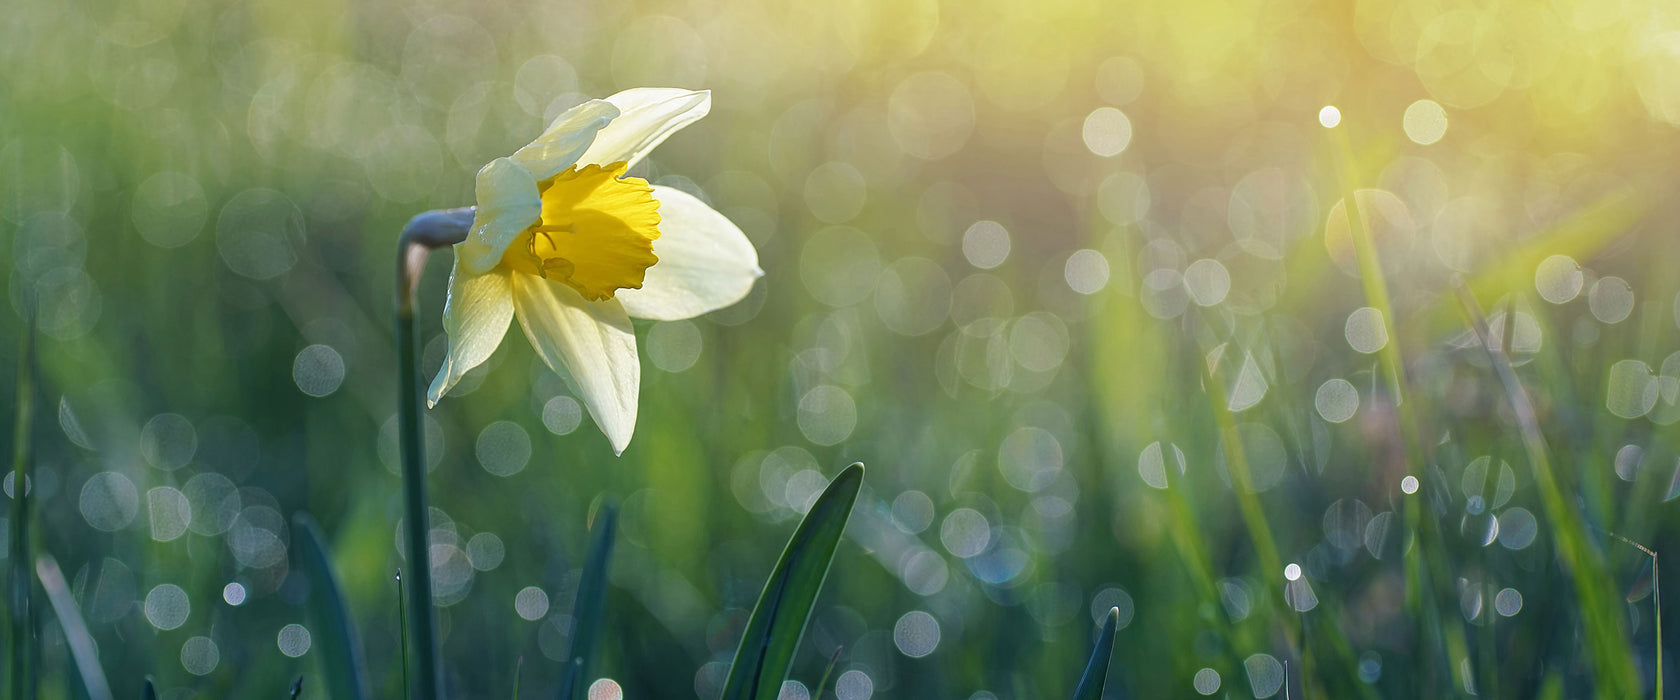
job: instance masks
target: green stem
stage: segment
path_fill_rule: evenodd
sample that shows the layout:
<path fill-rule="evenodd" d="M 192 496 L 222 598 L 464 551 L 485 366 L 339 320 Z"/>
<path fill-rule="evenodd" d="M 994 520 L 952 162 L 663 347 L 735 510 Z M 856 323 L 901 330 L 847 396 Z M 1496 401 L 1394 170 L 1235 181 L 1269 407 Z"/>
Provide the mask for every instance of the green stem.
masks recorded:
<path fill-rule="evenodd" d="M 415 328 L 418 283 L 431 249 L 463 241 L 471 225 L 473 208 L 429 211 L 411 219 L 399 239 L 396 274 L 395 335 L 398 358 L 398 398 L 399 444 L 402 458 L 407 554 L 412 580 L 406 601 L 411 622 L 409 642 L 414 652 L 413 697 L 419 700 L 435 700 L 439 697 L 440 671 L 437 629 L 433 608 L 430 560 L 429 509 L 426 487 L 426 462 L 420 424 L 420 378 L 418 364 L 421 343 Z"/>
<path fill-rule="evenodd" d="M 12 565 L 10 614 L 11 622 L 11 698 L 25 700 L 34 694 L 28 681 L 32 670 L 29 660 L 33 645 L 29 561 L 28 545 L 29 507 L 28 481 L 32 456 L 30 444 L 34 394 L 33 378 L 34 316 L 32 312 L 24 334 L 17 369 L 17 398 L 14 430 L 13 501 L 11 516 L 10 558 Z"/>
<path fill-rule="evenodd" d="M 414 329 L 414 313 L 412 293 L 399 298 L 396 317 L 396 336 L 398 356 L 398 415 L 404 494 L 407 555 L 413 580 L 408 589 L 408 612 L 412 619 L 410 643 L 415 653 L 414 697 L 420 700 L 433 700 L 438 697 L 436 625 L 433 610 L 430 565 L 429 510 L 425 479 L 425 459 L 420 432 L 420 402 L 417 360 L 419 341 Z"/>

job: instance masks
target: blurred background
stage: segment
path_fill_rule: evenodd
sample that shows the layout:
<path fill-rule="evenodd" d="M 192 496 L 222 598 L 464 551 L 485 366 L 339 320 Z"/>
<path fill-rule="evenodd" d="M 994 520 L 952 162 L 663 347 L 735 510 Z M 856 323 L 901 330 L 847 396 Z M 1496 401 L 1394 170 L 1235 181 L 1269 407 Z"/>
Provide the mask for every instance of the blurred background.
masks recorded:
<path fill-rule="evenodd" d="M 517 662 L 525 697 L 549 696 L 560 680 L 591 505 L 605 496 L 623 505 L 603 657 L 590 698 L 716 696 L 755 596 L 804 508 L 843 465 L 866 462 L 866 485 L 782 697 L 804 699 L 839 646 L 833 698 L 1056 698 L 1072 692 L 1101 614 L 1117 605 L 1122 618 L 1108 696 L 1300 696 L 1303 685 L 1336 696 L 1583 694 L 1592 682 L 1579 616 L 1509 403 L 1452 294 L 1459 281 L 1474 291 L 1537 406 L 1560 485 L 1606 555 L 1634 665 L 1648 681 L 1655 668 L 1651 558 L 1609 532 L 1661 551 L 1676 540 L 1679 238 L 1673 232 L 1680 118 L 1680 9 L 1660 0 L 1285 2 L 607 2 L 22 0 L 0 24 L 0 252 L 10 311 L 0 319 L 0 360 L 15 367 L 26 293 L 39 298 L 40 350 L 36 483 L 39 544 L 61 562 L 120 693 L 152 673 L 165 699 L 277 696 L 301 673 L 307 697 L 324 697 L 287 522 L 308 511 L 326 531 L 383 698 L 400 688 L 399 516 L 391 315 L 396 232 L 417 211 L 471 204 L 476 169 L 524 144 L 565 108 L 636 85 L 713 89 L 712 115 L 669 140 L 634 174 L 699 195 L 742 226 L 767 274 L 740 305 L 691 321 L 637 324 L 644 369 L 639 428 L 619 457 L 518 332 L 426 417 L 447 683 L 458 697 L 511 697 Z M 427 379 L 447 348 L 439 321 L 450 255 L 438 254 L 422 286 Z M 1354 189 L 1390 301 L 1368 297 L 1344 200 Z M 42 691 L 66 693 L 67 651 L 48 624 Z M 1234 492 L 1218 425 L 1227 419 L 1253 478 Z M 1432 556 L 1435 595 L 1409 599 L 1406 560 Z M 1383 357 L 1403 360 L 1403 403 L 1385 378 Z M 1256 549 L 1263 533 L 1285 569 Z"/>

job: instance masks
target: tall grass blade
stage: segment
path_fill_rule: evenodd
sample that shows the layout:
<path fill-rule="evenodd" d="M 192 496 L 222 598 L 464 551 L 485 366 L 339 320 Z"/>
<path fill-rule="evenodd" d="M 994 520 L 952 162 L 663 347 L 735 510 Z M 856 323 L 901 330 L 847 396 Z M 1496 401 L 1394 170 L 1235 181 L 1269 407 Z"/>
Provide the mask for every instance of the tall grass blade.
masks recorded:
<path fill-rule="evenodd" d="M 561 685 L 560 699 L 567 700 L 584 697 L 603 625 L 608 566 L 616 536 L 617 516 L 616 506 L 610 502 L 602 504 L 592 530 L 591 542 L 573 609 L 574 631 L 565 681 Z"/>
<path fill-rule="evenodd" d="M 95 643 L 76 604 L 61 570 L 56 561 L 50 554 L 43 553 L 36 561 L 36 573 L 58 620 L 77 671 L 77 675 L 90 700 L 112 700 L 113 696 L 109 683 L 98 661 Z"/>
<path fill-rule="evenodd" d="M 295 550 L 301 562 L 303 571 L 310 584 L 309 608 L 322 634 L 317 638 L 328 690 L 335 699 L 360 700 L 369 696 L 362 651 L 357 632 L 319 527 L 309 515 L 299 512 L 293 519 Z"/>
<path fill-rule="evenodd" d="M 1398 315 L 1390 297 L 1377 247 L 1358 196 L 1362 176 L 1349 133 L 1351 125 L 1334 129 L 1341 190 L 1362 291 L 1368 306 L 1378 310 L 1387 342 L 1375 353 L 1392 402 L 1407 474 L 1422 480 L 1431 461 L 1430 447 L 1423 439 L 1421 407 L 1407 396 L 1408 383 L 1402 351 L 1402 337 L 1398 331 Z M 1403 556 L 1407 606 L 1421 623 L 1416 637 L 1418 659 L 1433 653 L 1433 644 L 1440 644 L 1449 658 L 1446 664 L 1426 664 L 1425 682 L 1432 680 L 1442 665 L 1447 668 L 1455 689 L 1467 687 L 1463 672 L 1466 666 L 1453 661 L 1467 658 L 1468 636 L 1460 617 L 1435 615 L 1441 590 L 1450 590 L 1450 583 L 1444 583 L 1448 568 L 1440 556 L 1444 549 L 1438 525 L 1423 515 L 1420 498 L 1406 498 L 1401 512 L 1404 531 L 1415 534 L 1421 546 L 1407 547 Z M 1312 674 L 1310 668 L 1300 674 L 1305 694 Z M 1368 684 L 1357 686 L 1368 690 Z"/>
<path fill-rule="evenodd" d="M 31 602 L 31 577 L 28 570 L 29 554 L 29 476 L 32 459 L 30 440 L 33 426 L 35 314 L 30 314 L 30 320 L 23 335 L 17 368 L 12 481 L 13 502 L 10 511 L 10 560 L 12 564 L 9 613 L 11 634 L 10 655 L 11 698 L 25 700 L 33 696 L 34 687 L 30 682 L 35 672 L 31 660 L 34 645 Z"/>
<path fill-rule="evenodd" d="M 776 700 L 785 679 L 861 487 L 864 470 L 862 464 L 853 464 L 842 471 L 816 500 L 794 533 L 765 586 L 750 618 L 719 700 Z"/>
<path fill-rule="evenodd" d="M 1540 428 L 1536 411 L 1508 358 L 1493 341 L 1485 314 L 1467 286 L 1460 282 L 1456 289 L 1462 311 L 1488 357 L 1515 417 L 1554 540 L 1558 556 L 1574 585 L 1581 620 L 1596 672 L 1597 697 L 1630 697 L 1636 694 L 1637 674 L 1625 634 L 1621 609 L 1611 591 L 1615 590 L 1603 553 L 1588 540 L 1585 521 L 1566 497 L 1551 467 L 1548 446 Z"/>
<path fill-rule="evenodd" d="M 399 596 L 399 635 L 401 650 L 403 692 L 402 697 L 407 698 L 412 697 L 410 683 L 411 671 L 409 657 L 409 640 L 407 620 L 407 599 L 400 567 L 396 572 L 395 578 Z"/>
<path fill-rule="evenodd" d="M 1106 615 L 1101 632 L 1073 696 L 1074 700 L 1101 700 L 1110 663 L 1119 617 L 1119 609 L 1115 606 Z"/>
<path fill-rule="evenodd" d="M 1653 608 L 1655 658 L 1654 697 L 1664 698 L 1663 667 L 1663 642 L 1661 618 L 1660 585 L 1660 569 L 1657 551 L 1627 537 L 1612 532 L 1610 535 L 1639 550 L 1651 559 L 1651 593 Z M 1636 600 L 1634 592 L 1628 595 L 1628 602 L 1632 603 Z"/>

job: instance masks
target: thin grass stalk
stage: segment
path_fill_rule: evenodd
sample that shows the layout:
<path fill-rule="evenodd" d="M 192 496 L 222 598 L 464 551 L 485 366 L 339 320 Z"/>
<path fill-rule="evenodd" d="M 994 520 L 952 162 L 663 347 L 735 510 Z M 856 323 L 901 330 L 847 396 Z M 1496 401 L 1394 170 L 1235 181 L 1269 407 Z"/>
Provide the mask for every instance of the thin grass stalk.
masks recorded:
<path fill-rule="evenodd" d="M 1200 528 L 1191 525 L 1199 524 L 1199 520 L 1184 490 L 1185 485 L 1174 471 L 1173 464 L 1177 457 L 1169 452 L 1164 452 L 1165 468 L 1167 484 L 1166 495 L 1173 522 L 1181 526 L 1168 528 L 1172 539 L 1181 555 L 1201 598 L 1216 604 L 1220 597 L 1210 569 L 1210 558 L 1200 536 Z M 1172 445 L 1164 440 L 1160 442 L 1164 451 L 1171 450 Z"/>
<path fill-rule="evenodd" d="M 1233 668 L 1242 668 L 1244 659 L 1237 649 L 1254 647 L 1257 642 L 1249 629 L 1236 626 L 1223 610 L 1219 591 L 1211 570 L 1211 558 L 1202 536 L 1201 522 L 1187 495 L 1187 486 L 1173 468 L 1176 456 L 1164 451 L 1164 474 L 1167 481 L 1166 498 L 1174 525 L 1168 528 L 1174 545 L 1191 577 L 1201 600 L 1206 601 L 1210 615 L 1204 619 L 1216 626 L 1221 639 L 1225 640 L 1224 650 Z M 1163 450 L 1171 450 L 1171 442 L 1159 440 Z"/>
<path fill-rule="evenodd" d="M 402 578 L 401 568 L 396 571 L 396 580 L 399 596 L 399 639 L 403 640 L 401 644 L 402 698 L 410 697 L 411 688 L 410 683 L 410 664 L 408 646 L 408 633 L 406 603 L 407 599 Z"/>
<path fill-rule="evenodd" d="M 1202 377 L 1214 416 L 1221 444 L 1237 497 L 1240 515 L 1247 528 L 1268 588 L 1274 593 L 1274 600 L 1283 600 L 1283 587 L 1280 581 L 1283 571 L 1282 559 L 1257 494 L 1254 490 L 1251 471 L 1240 441 L 1235 418 L 1229 407 L 1229 399 L 1224 387 L 1222 375 L 1204 362 L 1199 366 L 1203 371 Z"/>
<path fill-rule="evenodd" d="M 1293 612 L 1282 582 L 1284 567 L 1275 539 L 1270 529 L 1257 493 L 1253 490 L 1253 478 L 1238 433 L 1234 416 L 1229 409 L 1229 399 L 1220 374 L 1202 358 L 1197 358 L 1197 363 L 1215 420 L 1221 445 L 1237 498 L 1240 514 L 1254 547 L 1261 571 L 1260 576 L 1274 604 L 1281 602 Z M 1290 651 L 1297 653 L 1306 653 L 1300 646 L 1298 632 L 1292 625 L 1280 625 Z"/>
<path fill-rule="evenodd" d="M 80 688 L 90 700 L 112 700 L 113 696 L 110 684 L 98 660 L 96 644 L 78 608 L 65 578 L 55 559 L 49 553 L 44 553 L 36 560 L 36 572 L 59 623 L 76 669 L 75 679 L 80 682 Z"/>
<path fill-rule="evenodd" d="M 1427 478 L 1426 467 L 1430 462 L 1415 405 L 1405 400 L 1407 381 L 1394 309 L 1373 239 L 1358 201 L 1359 171 L 1347 125 L 1333 129 L 1345 213 L 1359 271 L 1362 291 L 1368 305 L 1379 312 L 1387 341 L 1377 352 L 1378 364 L 1395 407 L 1396 425 L 1400 434 L 1403 459 L 1409 475 L 1418 479 L 1420 492 Z M 1430 639 L 1442 640 L 1447 649 L 1449 674 L 1455 686 L 1451 692 L 1463 692 L 1469 687 L 1464 669 L 1452 660 L 1468 658 L 1468 633 L 1460 616 L 1454 616 L 1453 634 L 1440 629 L 1437 598 L 1430 586 L 1450 588 L 1450 582 L 1442 582 L 1448 565 L 1439 559 L 1445 550 L 1434 521 L 1423 516 L 1421 498 L 1403 497 L 1404 532 L 1416 538 L 1416 546 L 1407 546 L 1403 559 L 1407 586 L 1406 601 L 1420 621 L 1434 630 L 1419 630 L 1417 656 L 1421 660 L 1430 653 L 1423 647 Z"/>
<path fill-rule="evenodd" d="M 1262 578 L 1273 602 L 1281 601 L 1289 611 L 1298 615 L 1297 625 L 1280 625 L 1290 652 L 1300 655 L 1303 694 L 1324 695 L 1323 683 L 1316 675 L 1317 664 L 1312 645 L 1307 644 L 1305 613 L 1296 610 L 1283 582 L 1284 564 L 1257 493 L 1253 489 L 1252 473 L 1238 433 L 1235 416 L 1230 409 L 1230 400 L 1217 365 L 1225 360 L 1225 353 L 1232 352 L 1232 345 L 1216 351 L 1218 361 L 1207 361 L 1206 356 L 1198 356 L 1197 365 L 1218 428 L 1221 446 L 1238 500 L 1239 512 L 1249 533 L 1262 569 Z M 1343 638 L 1335 634 L 1326 634 L 1332 655 L 1342 668 L 1354 668 L 1358 661 Z M 1357 682 L 1354 686 L 1363 697 L 1376 697 L 1369 684 Z"/>
<path fill-rule="evenodd" d="M 820 678 L 811 696 L 811 700 L 821 700 L 823 694 L 828 687 L 839 658 L 844 650 L 844 646 L 837 646 L 830 659 L 823 674 Z"/>
<path fill-rule="evenodd" d="M 1415 468 L 1424 463 L 1423 448 L 1414 407 L 1405 401 L 1406 374 L 1400 351 L 1394 311 L 1374 242 L 1357 201 L 1358 181 L 1357 165 L 1346 128 L 1334 129 L 1340 157 L 1342 188 L 1350 237 L 1353 244 L 1362 290 L 1368 305 L 1379 311 L 1388 342 L 1377 351 L 1380 366 L 1394 402 L 1408 464 Z"/>
<path fill-rule="evenodd" d="M 1652 592 L 1655 644 L 1655 657 L 1654 698 L 1663 699 L 1663 647 L 1660 590 L 1660 570 L 1658 554 L 1655 550 L 1629 538 L 1615 533 L 1610 533 L 1610 535 L 1639 550 L 1651 558 L 1652 574 Z"/>
<path fill-rule="evenodd" d="M 1586 523 L 1565 497 L 1550 464 L 1549 449 L 1540 429 L 1536 411 L 1507 357 L 1491 339 L 1491 333 L 1484 313 L 1469 289 L 1460 282 L 1456 288 L 1462 311 L 1487 355 L 1514 414 L 1558 552 L 1575 588 L 1587 645 L 1595 665 L 1597 697 L 1612 698 L 1632 697 L 1637 691 L 1637 674 L 1626 638 L 1621 612 L 1609 592 L 1616 590 L 1602 552 L 1588 541 Z"/>
<path fill-rule="evenodd" d="M 10 600 L 11 635 L 10 656 L 11 697 L 17 700 L 26 700 L 33 697 L 33 665 L 30 661 L 34 651 L 31 601 L 30 596 L 32 578 L 29 571 L 29 495 L 27 486 L 33 458 L 31 440 L 33 423 L 35 315 L 31 313 L 22 339 L 17 368 L 12 481 L 13 498 L 10 528 L 10 560 L 12 564 Z"/>

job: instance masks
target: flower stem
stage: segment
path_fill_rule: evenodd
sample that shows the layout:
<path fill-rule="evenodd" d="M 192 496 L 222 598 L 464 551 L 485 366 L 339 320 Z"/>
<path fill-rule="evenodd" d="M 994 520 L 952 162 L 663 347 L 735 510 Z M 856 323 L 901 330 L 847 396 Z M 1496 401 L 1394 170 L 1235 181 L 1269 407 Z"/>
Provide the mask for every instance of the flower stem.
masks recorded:
<path fill-rule="evenodd" d="M 430 558 L 429 509 L 425 478 L 425 459 L 420 422 L 419 338 L 415 328 L 418 283 L 431 249 L 463 241 L 472 222 L 473 208 L 429 211 L 412 218 L 399 239 L 396 275 L 395 332 L 398 360 L 398 421 L 404 495 L 407 554 L 412 578 L 406 602 L 411 620 L 409 640 L 414 656 L 412 687 L 416 700 L 436 700 L 439 696 L 440 669 L 436 623 L 433 609 Z"/>

